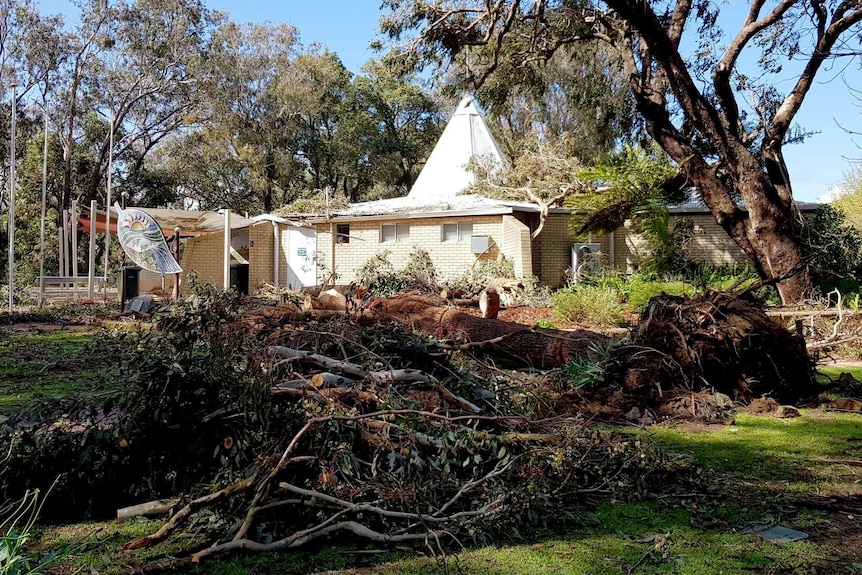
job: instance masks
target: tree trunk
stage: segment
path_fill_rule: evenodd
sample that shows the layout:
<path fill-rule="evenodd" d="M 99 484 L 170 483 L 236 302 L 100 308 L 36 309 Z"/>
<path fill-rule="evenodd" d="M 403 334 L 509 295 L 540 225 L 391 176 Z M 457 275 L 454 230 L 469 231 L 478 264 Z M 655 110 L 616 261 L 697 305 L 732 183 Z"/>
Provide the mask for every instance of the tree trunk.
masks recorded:
<path fill-rule="evenodd" d="M 60 209 L 58 212 L 58 226 L 60 223 L 62 210 L 66 209 L 71 205 L 72 189 L 72 170 L 73 157 L 75 149 L 74 134 L 74 127 L 77 114 L 77 91 L 79 83 L 79 74 L 77 65 L 70 90 L 70 107 L 66 130 L 65 141 L 63 146 L 64 156 L 63 187 L 60 200 Z"/>
<path fill-rule="evenodd" d="M 265 179 L 266 180 L 262 199 L 264 207 L 264 213 L 270 214 L 273 209 L 273 183 L 276 177 L 276 165 L 272 150 L 268 150 L 266 154 Z"/>
<path fill-rule="evenodd" d="M 694 184 L 719 226 L 723 228 L 751 260 L 762 279 L 774 281 L 784 304 L 798 302 L 810 296 L 812 291 L 811 278 L 798 242 L 792 197 L 789 193 L 781 193 L 779 185 L 772 181 L 752 152 L 728 136 L 718 151 L 720 162 L 714 164 L 709 162 L 695 149 L 680 138 L 665 111 L 646 99 L 640 99 L 639 110 L 646 120 L 649 133 L 664 150 L 679 164 L 689 180 Z M 733 197 L 733 193 L 740 193 L 746 205 L 740 205 Z"/>
<path fill-rule="evenodd" d="M 584 359 L 595 357 L 595 346 L 608 346 L 616 342 L 612 338 L 587 330 L 566 331 L 535 328 L 493 319 L 484 319 L 447 306 L 444 301 L 432 296 L 403 295 L 390 298 L 377 298 L 368 302 L 362 316 L 377 321 L 393 321 L 443 340 L 452 340 L 451 346 L 460 349 L 478 349 L 534 367 L 549 368 L 562 366 L 574 358 Z"/>
<path fill-rule="evenodd" d="M 737 149 L 726 162 L 737 191 L 742 195 L 746 210 L 742 219 L 722 218 L 723 211 L 715 205 L 716 186 L 720 186 L 723 194 L 726 190 L 713 171 L 695 179 L 705 201 L 719 224 L 734 240 L 752 261 L 761 277 L 774 282 L 784 303 L 799 302 L 812 295 L 812 285 L 809 271 L 799 245 L 797 228 L 801 224 L 794 221 L 794 209 L 791 196 L 782 197 L 778 186 L 772 181 L 751 152 Z"/>

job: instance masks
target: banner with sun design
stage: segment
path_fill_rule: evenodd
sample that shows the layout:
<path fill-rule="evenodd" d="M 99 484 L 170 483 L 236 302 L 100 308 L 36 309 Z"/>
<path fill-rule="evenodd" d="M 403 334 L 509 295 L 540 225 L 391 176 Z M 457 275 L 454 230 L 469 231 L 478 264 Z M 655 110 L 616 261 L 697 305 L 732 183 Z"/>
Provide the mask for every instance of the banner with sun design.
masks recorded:
<path fill-rule="evenodd" d="M 135 208 L 121 209 L 117 205 L 118 213 L 118 222 L 117 227 L 119 240 L 125 252 L 133 262 L 147 270 L 163 274 L 177 274 L 183 271 L 168 248 L 161 229 L 157 223 L 149 214 Z"/>

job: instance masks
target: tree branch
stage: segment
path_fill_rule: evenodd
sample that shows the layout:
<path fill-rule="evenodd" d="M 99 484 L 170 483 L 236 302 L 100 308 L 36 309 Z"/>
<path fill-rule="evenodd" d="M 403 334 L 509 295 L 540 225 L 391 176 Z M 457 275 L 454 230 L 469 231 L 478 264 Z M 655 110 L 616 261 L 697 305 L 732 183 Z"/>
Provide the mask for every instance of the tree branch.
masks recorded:
<path fill-rule="evenodd" d="M 814 50 L 796 84 L 777 110 L 767 131 L 767 140 L 764 146 L 779 151 L 792 122 L 813 82 L 817 72 L 827 58 L 831 55 L 831 51 L 840 36 L 852 26 L 862 21 L 862 6 L 857 2 L 844 2 L 836 10 L 830 25 L 824 29 L 818 25 L 818 38 Z M 856 7 L 849 11 L 850 6 Z"/>
<path fill-rule="evenodd" d="M 728 46 L 713 73 L 713 82 L 717 99 L 725 114 L 727 127 L 735 136 L 740 137 L 741 128 L 739 120 L 739 109 L 730 84 L 731 74 L 743 49 L 754 36 L 766 28 L 776 23 L 798 0 L 783 0 L 775 9 L 762 19 L 757 19 L 766 0 L 755 0 L 752 4 L 745 22 L 740 30 Z"/>

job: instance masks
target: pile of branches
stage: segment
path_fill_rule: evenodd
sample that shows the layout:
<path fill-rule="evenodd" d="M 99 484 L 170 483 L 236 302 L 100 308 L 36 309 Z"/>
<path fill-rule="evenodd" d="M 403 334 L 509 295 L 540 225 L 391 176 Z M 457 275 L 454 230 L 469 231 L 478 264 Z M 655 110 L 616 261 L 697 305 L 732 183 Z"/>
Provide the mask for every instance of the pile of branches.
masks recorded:
<path fill-rule="evenodd" d="M 518 538 L 525 527 L 558 526 L 578 519 L 596 497 L 630 499 L 687 484 L 697 477 L 687 459 L 668 455 L 644 443 L 637 436 L 590 431 L 578 417 L 535 417 L 515 384 L 506 389 L 467 370 L 472 365 L 457 352 L 429 351 L 428 338 L 391 325 L 360 326 L 349 315 L 282 324 L 267 333 L 261 323 L 237 322 L 224 324 L 236 336 L 254 324 L 256 338 L 266 341 L 254 358 L 268 375 L 272 417 L 264 437 L 250 445 L 255 457 L 249 466 L 210 478 L 215 490 L 186 496 L 159 531 L 126 544 L 128 550 L 156 545 L 178 531 L 194 528 L 198 519 L 210 524 L 213 514 L 234 519 L 213 535 L 217 542 L 193 554 L 194 561 L 232 550 L 265 551 L 296 548 L 334 535 L 383 544 L 419 543 L 438 553 L 454 542 L 481 544 L 504 537 Z M 209 414 L 209 420 L 239 418 L 237 411 L 227 404 L 221 414 Z"/>

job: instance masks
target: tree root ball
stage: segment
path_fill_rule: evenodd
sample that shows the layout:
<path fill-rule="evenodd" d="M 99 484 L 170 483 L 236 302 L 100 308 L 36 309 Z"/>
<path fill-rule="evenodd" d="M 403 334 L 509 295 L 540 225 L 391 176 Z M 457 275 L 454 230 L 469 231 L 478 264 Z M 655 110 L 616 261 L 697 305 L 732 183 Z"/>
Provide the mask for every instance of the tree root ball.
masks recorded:
<path fill-rule="evenodd" d="M 813 398 L 819 392 L 813 378 L 814 367 L 807 353 L 804 340 L 772 321 L 757 303 L 735 294 L 722 292 L 711 292 L 689 298 L 663 295 L 652 299 L 643 312 L 639 323 L 630 336 L 630 341 L 619 349 L 611 370 L 612 379 L 621 382 L 628 393 L 648 397 L 661 403 L 661 397 L 668 389 L 713 390 L 726 394 L 736 400 L 748 401 L 763 396 L 769 396 L 781 403 L 794 404 Z"/>

